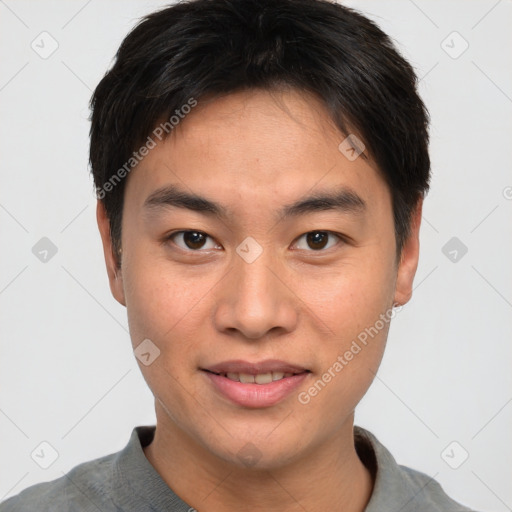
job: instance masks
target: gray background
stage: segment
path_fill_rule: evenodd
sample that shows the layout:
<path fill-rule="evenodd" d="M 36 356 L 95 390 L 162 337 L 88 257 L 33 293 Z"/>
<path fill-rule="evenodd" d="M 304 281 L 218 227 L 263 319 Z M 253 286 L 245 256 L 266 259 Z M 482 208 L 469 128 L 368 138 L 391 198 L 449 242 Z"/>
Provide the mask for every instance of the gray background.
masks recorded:
<path fill-rule="evenodd" d="M 123 448 L 134 425 L 154 424 L 153 399 L 141 376 L 130 347 L 125 311 L 110 295 L 95 218 L 95 199 L 87 165 L 90 94 L 112 61 L 117 46 L 139 17 L 165 4 L 153 1 L 0 1 L 0 217 L 1 239 L 0 264 L 0 501 L 35 483 L 59 477 L 76 464 Z M 360 1 L 346 2 L 364 12 L 394 38 L 421 78 L 421 93 L 431 113 L 432 188 L 425 204 L 421 236 L 422 250 L 413 299 L 393 320 L 386 355 L 376 380 L 357 411 L 356 423 L 374 432 L 401 463 L 419 469 L 438 480 L 452 497 L 477 509 L 499 511 L 512 510 L 512 387 L 510 367 L 512 352 L 512 248 L 511 225 L 512 203 L 512 67 L 510 61 L 512 9 L 511 1 Z M 43 237 L 47 237 L 58 251 L 53 252 Z"/>

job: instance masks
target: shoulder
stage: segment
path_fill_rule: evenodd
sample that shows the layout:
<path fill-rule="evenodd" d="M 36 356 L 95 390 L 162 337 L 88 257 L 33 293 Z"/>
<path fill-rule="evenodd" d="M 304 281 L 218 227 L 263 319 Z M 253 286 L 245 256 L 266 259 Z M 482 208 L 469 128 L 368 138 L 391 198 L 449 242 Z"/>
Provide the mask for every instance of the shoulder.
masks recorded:
<path fill-rule="evenodd" d="M 414 496 L 406 510 L 418 510 L 432 512 L 475 512 L 474 510 L 463 505 L 455 501 L 448 496 L 440 484 L 433 478 L 424 473 L 406 466 L 398 465 L 400 473 L 400 484 L 410 490 L 411 497 Z"/>
<path fill-rule="evenodd" d="M 455 501 L 447 495 L 441 486 L 434 478 L 414 469 L 398 464 L 386 447 L 370 432 L 360 427 L 356 426 L 354 430 L 356 449 L 360 458 L 373 474 L 374 482 L 373 492 L 365 512 L 379 512 L 399 510 L 403 512 L 476 512 L 471 509 Z"/>
<path fill-rule="evenodd" d="M 51 481 L 37 484 L 26 489 L 17 495 L 0 503 L 0 512 L 88 512 L 98 511 L 107 512 L 118 510 L 110 498 L 113 473 L 113 461 L 116 454 L 111 454 L 100 458 L 80 464 L 61 477 Z"/>

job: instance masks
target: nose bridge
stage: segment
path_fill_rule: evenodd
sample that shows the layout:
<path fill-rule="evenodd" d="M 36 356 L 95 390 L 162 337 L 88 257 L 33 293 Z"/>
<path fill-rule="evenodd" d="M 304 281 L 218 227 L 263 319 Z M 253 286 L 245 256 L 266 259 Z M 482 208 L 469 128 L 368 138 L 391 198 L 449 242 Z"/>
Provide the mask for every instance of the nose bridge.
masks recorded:
<path fill-rule="evenodd" d="M 247 239 L 238 246 L 232 262 L 232 268 L 228 275 L 221 295 L 218 299 L 216 311 L 216 322 L 217 328 L 224 331 L 235 329 L 248 338 L 255 339 L 263 337 L 269 331 L 278 328 L 287 331 L 293 330 L 296 324 L 297 317 L 292 295 L 286 286 L 275 275 L 283 270 L 274 257 L 269 247 L 264 249 L 254 240 Z"/>
<path fill-rule="evenodd" d="M 255 306 L 269 305 L 274 299 L 270 289 L 270 281 L 276 281 L 275 275 L 271 272 L 272 264 L 272 256 L 269 249 L 266 249 L 254 259 L 247 259 L 242 256 L 234 264 L 234 272 L 238 285 L 239 299 L 243 301 L 247 300 Z M 256 306 L 251 309 L 256 310 Z M 262 301 L 262 305 L 258 303 Z"/>

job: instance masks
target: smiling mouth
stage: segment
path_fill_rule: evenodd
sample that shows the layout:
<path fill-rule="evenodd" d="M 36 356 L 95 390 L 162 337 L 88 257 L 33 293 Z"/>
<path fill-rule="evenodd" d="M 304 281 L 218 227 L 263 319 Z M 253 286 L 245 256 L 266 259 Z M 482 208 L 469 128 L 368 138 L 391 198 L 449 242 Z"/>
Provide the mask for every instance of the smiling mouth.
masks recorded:
<path fill-rule="evenodd" d="M 291 395 L 304 381 L 313 372 L 301 365 L 293 364 L 283 360 L 270 359 L 253 362 L 239 359 L 221 362 L 205 367 L 199 368 L 219 395 L 240 407 L 257 408 L 264 408 L 274 406 Z"/>
<path fill-rule="evenodd" d="M 235 382 L 251 384 L 269 384 L 273 382 L 305 373 L 310 373 L 309 370 L 305 370 L 294 372 L 271 371 L 264 373 L 253 374 L 238 372 L 214 372 L 214 371 L 205 369 L 203 371 L 227 378 Z"/>

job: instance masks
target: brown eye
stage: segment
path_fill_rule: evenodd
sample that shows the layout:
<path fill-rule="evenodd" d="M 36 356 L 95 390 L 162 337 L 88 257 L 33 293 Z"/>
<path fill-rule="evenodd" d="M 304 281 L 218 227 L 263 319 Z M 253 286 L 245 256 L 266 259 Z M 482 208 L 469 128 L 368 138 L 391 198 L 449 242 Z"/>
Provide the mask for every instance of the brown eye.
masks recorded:
<path fill-rule="evenodd" d="M 328 239 L 328 234 L 324 232 L 312 232 L 307 234 L 307 240 L 308 246 L 314 249 L 323 249 L 327 245 Z"/>
<path fill-rule="evenodd" d="M 204 234 L 199 232 L 195 232 L 191 231 L 192 232 L 185 232 L 183 235 L 183 239 L 188 248 L 194 249 L 198 249 L 202 248 L 205 242 L 206 238 Z"/>
<path fill-rule="evenodd" d="M 177 246 L 185 250 L 197 251 L 201 249 L 212 249 L 216 247 L 216 245 L 213 241 L 210 236 L 202 232 L 196 231 L 179 231 L 169 236 L 168 239 L 172 240 Z M 210 247 L 207 246 L 209 239 L 210 241 Z"/>
<path fill-rule="evenodd" d="M 328 231 L 311 231 L 301 236 L 297 245 L 298 248 L 306 250 L 311 249 L 315 251 L 319 251 L 323 249 L 329 248 L 337 244 L 337 240 L 335 239 L 341 240 L 340 236 Z M 300 240 L 305 239 L 307 247 L 300 247 Z"/>

